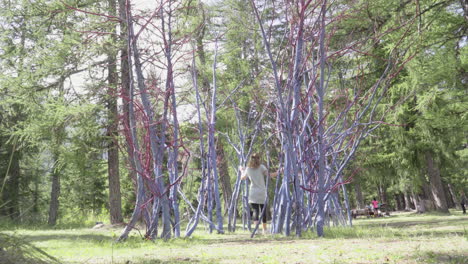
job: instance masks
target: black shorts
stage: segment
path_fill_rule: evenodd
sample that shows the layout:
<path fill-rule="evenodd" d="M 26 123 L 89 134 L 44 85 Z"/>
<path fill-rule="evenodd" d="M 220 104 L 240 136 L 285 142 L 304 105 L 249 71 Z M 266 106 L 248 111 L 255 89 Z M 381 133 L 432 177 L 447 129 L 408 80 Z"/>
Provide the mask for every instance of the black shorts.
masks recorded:
<path fill-rule="evenodd" d="M 260 214 L 261 214 L 264 207 L 264 205 L 262 204 L 251 203 L 250 205 L 254 212 L 253 213 L 253 219 L 254 221 L 258 221 L 259 219 Z M 265 223 L 267 222 L 267 215 L 265 211 L 262 218 L 262 222 Z"/>

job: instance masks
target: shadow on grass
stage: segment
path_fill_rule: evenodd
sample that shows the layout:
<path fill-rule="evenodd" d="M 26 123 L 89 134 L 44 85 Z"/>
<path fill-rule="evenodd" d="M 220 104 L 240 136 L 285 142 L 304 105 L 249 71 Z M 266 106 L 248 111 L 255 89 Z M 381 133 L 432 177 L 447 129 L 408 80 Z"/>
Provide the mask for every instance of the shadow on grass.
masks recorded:
<path fill-rule="evenodd" d="M 277 241 L 278 242 L 291 242 L 297 240 L 303 240 L 304 238 L 287 237 L 278 235 L 279 236 L 267 236 L 269 237 L 264 236 L 256 238 L 251 239 L 250 236 L 245 236 L 241 238 L 224 238 L 214 239 L 198 240 L 200 241 L 193 243 L 198 245 L 201 243 L 206 245 L 231 244 L 242 244 L 246 245 L 257 244 L 262 244 L 269 243 Z"/>
<path fill-rule="evenodd" d="M 172 258 L 167 260 L 151 259 L 134 259 L 121 262 L 117 262 L 117 264 L 125 264 L 129 263 L 136 264 L 188 264 L 192 263 L 203 264 L 215 264 L 220 263 L 219 260 L 214 259 L 202 260 L 197 259 L 193 258 L 175 257 L 177 258 Z"/>
<path fill-rule="evenodd" d="M 468 237 L 467 231 L 462 227 L 466 225 L 467 217 L 462 217 L 450 218 L 444 218 L 421 220 L 408 219 L 401 221 L 393 222 L 391 218 L 373 219 L 365 220 L 352 228 L 348 227 L 340 227 L 326 228 L 325 233 L 325 239 L 351 239 L 372 238 L 395 239 L 407 239 L 417 237 L 432 237 L 463 236 Z M 159 239 L 155 241 L 143 241 L 140 236 L 132 236 L 124 242 L 113 245 L 118 248 L 130 248 L 139 247 L 144 243 L 149 246 L 153 245 L 161 247 L 201 245 L 225 244 L 229 245 L 234 243 L 251 244 L 258 244 L 276 242 L 281 242 L 285 243 L 294 241 L 318 239 L 314 230 L 303 233 L 302 237 L 298 238 L 293 236 L 286 237 L 282 235 L 270 235 L 266 236 L 260 235 L 251 239 L 248 232 L 227 233 L 224 235 L 218 235 L 214 237 L 199 236 L 195 235 L 189 238 L 182 238 L 172 239 L 166 242 Z M 112 244 L 116 238 L 109 232 L 104 232 L 88 233 L 89 229 L 80 234 L 81 230 L 68 231 L 63 233 L 57 232 L 34 234 L 34 232 L 25 232 L 21 236 L 25 241 L 34 242 L 52 241 L 65 242 L 89 243 L 93 245 Z M 435 228 L 441 226 L 448 226 L 455 227 L 455 229 L 443 231 Z"/>
<path fill-rule="evenodd" d="M 374 227 L 380 226 L 385 227 L 403 228 L 407 227 L 425 225 L 423 226 L 428 226 L 432 225 L 436 226 L 447 225 L 452 225 L 457 223 L 457 221 L 459 225 L 463 225 L 467 222 L 465 218 L 455 218 L 453 219 L 443 219 L 445 220 L 438 219 L 430 220 L 410 221 L 390 222 L 386 221 L 367 223 L 361 223 L 361 226 Z"/>
<path fill-rule="evenodd" d="M 291 241 L 292 237 L 287 237 L 279 236 L 274 238 L 261 236 L 254 239 L 250 239 L 250 235 L 246 234 L 244 235 L 234 234 L 230 236 L 217 238 L 209 238 L 209 239 L 193 237 L 187 238 L 175 238 L 168 241 L 164 241 L 160 239 L 153 241 L 144 240 L 139 237 L 130 237 L 126 240 L 120 243 L 116 243 L 113 245 L 117 248 L 124 248 L 141 247 L 142 243 L 162 247 L 183 246 L 198 245 L 229 244 L 233 243 L 256 244 L 267 243 L 273 241 Z M 21 235 L 22 239 L 31 243 L 49 241 L 56 241 L 56 243 L 65 242 L 79 243 L 80 242 L 97 245 L 115 242 L 115 238 L 109 235 L 97 234 L 25 234 Z"/>
<path fill-rule="evenodd" d="M 131 237 L 121 243 L 113 244 L 117 248 L 127 248 L 140 247 L 143 243 L 160 247 L 203 245 L 208 245 L 251 244 L 260 244 L 276 242 L 285 243 L 297 241 L 319 239 L 314 231 L 304 232 L 303 237 L 287 237 L 280 235 L 257 236 L 252 239 L 248 233 L 243 234 L 233 233 L 215 238 L 196 237 L 172 239 L 168 241 L 164 241 L 159 239 L 155 241 L 144 241 L 139 237 Z M 325 239 L 352 239 L 373 238 L 404 239 L 418 237 L 439 237 L 441 238 L 449 236 L 468 236 L 465 232 L 460 231 L 454 232 L 427 230 L 418 230 L 410 233 L 405 230 L 403 226 L 391 229 L 380 226 L 373 230 L 368 228 L 351 228 L 341 227 L 325 229 Z M 51 241 L 79 243 L 82 242 L 96 245 L 109 244 L 114 242 L 115 238 L 110 235 L 98 234 L 25 234 L 21 236 L 25 241 L 32 242 L 38 242 Z"/>
<path fill-rule="evenodd" d="M 113 237 L 100 234 L 63 234 L 31 235 L 24 235 L 24 234 L 20 236 L 25 240 L 31 242 L 36 242 L 54 240 L 64 240 L 75 241 L 79 240 L 88 241 L 93 241 L 97 243 L 106 242 L 111 242 Z"/>
<path fill-rule="evenodd" d="M 48 230 L 62 230 L 73 229 L 90 228 L 94 225 L 91 223 L 85 223 L 84 221 L 78 222 L 80 221 L 68 223 L 61 223 L 54 226 L 51 226 L 45 223 L 40 223 L 32 221 L 26 221 L 19 223 L 10 219 L 7 219 L 3 217 L 0 220 L 0 231 L 9 231 L 17 229 L 32 230 L 39 230 L 43 231 Z"/>
<path fill-rule="evenodd" d="M 468 263 L 468 256 L 467 254 L 455 253 L 440 253 L 429 251 L 425 252 L 421 252 L 415 255 L 415 259 L 417 259 L 421 261 L 421 263 L 434 264 L 457 264 Z"/>
<path fill-rule="evenodd" d="M 404 230 L 391 230 L 391 231 L 380 228 L 380 229 L 374 231 L 368 230 L 363 232 L 358 230 L 351 229 L 348 231 L 339 231 L 331 230 L 325 231 L 325 238 L 330 239 L 373 239 L 377 238 L 386 239 L 399 239 L 422 238 L 444 238 L 448 236 L 466 236 L 467 234 L 461 231 L 429 231 L 418 231 L 408 232 Z M 306 237 L 309 239 L 314 239 L 314 235 Z"/>

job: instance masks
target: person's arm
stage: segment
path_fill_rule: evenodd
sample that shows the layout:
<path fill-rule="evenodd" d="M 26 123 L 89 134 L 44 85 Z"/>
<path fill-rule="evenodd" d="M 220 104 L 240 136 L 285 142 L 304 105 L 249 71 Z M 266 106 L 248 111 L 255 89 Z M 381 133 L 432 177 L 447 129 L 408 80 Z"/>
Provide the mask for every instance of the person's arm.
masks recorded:
<path fill-rule="evenodd" d="M 276 177 L 278 173 L 269 173 L 267 168 L 263 165 L 261 165 L 262 167 L 261 166 L 262 170 L 262 174 L 267 177 L 268 175 L 271 179 L 272 178 Z"/>
<path fill-rule="evenodd" d="M 277 171 L 267 174 L 271 177 L 269 178 L 276 178 L 279 174 L 283 172 L 283 168 L 282 167 L 276 170 Z"/>
<path fill-rule="evenodd" d="M 241 166 L 239 166 L 239 168 L 241 175 L 241 180 L 243 180 L 247 179 L 247 172 L 246 168 L 245 168 Z"/>

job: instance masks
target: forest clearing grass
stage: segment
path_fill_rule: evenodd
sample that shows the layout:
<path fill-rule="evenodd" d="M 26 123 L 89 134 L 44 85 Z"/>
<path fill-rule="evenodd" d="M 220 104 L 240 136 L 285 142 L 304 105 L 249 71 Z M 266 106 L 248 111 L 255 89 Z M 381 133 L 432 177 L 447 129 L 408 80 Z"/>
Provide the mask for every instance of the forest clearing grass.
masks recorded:
<path fill-rule="evenodd" d="M 148 263 L 408 263 L 468 263 L 468 216 L 461 215 L 458 210 L 449 215 L 430 214 L 422 215 L 407 213 L 394 214 L 390 217 L 371 219 L 361 218 L 354 221 L 354 227 L 334 227 L 325 229 L 326 238 L 318 238 L 314 232 L 307 232 L 300 238 L 277 235 L 261 235 L 251 239 L 248 232 L 238 228 L 236 233 L 216 234 L 209 234 L 201 224 L 191 238 L 172 239 L 166 242 L 159 240 L 154 242 L 142 240 L 138 232 L 134 231 L 125 243 L 113 243 L 122 229 L 107 228 L 94 230 L 90 228 L 48 229 L 41 227 L 19 227 L 3 226 L 1 232 L 16 235 L 38 247 L 65 263 L 137 263 L 141 264 Z"/>

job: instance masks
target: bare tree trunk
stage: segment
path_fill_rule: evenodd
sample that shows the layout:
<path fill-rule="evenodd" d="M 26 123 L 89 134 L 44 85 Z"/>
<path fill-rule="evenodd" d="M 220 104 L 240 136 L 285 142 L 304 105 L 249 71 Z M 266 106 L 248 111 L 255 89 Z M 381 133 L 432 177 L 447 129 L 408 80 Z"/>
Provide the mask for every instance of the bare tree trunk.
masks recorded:
<path fill-rule="evenodd" d="M 350 226 L 352 226 L 352 218 L 351 209 L 347 192 L 346 187 L 345 185 L 342 185 L 343 196 L 345 204 L 346 211 L 347 215 L 347 221 L 348 221 Z"/>
<path fill-rule="evenodd" d="M 52 226 L 56 225 L 56 223 L 58 216 L 59 204 L 60 188 L 60 174 L 58 170 L 56 165 L 54 165 L 52 171 L 52 178 L 51 195 L 49 207 L 49 211 L 48 224 Z M 58 155 L 54 155 L 55 160 L 55 164 L 57 164 Z"/>
<path fill-rule="evenodd" d="M 417 213 L 425 213 L 426 211 L 425 203 L 424 202 L 420 197 L 420 196 L 414 193 L 414 190 L 412 193 L 412 198 L 415 205 L 415 210 L 416 208 Z"/>
<path fill-rule="evenodd" d="M 125 240 L 130 232 L 135 226 L 141 215 L 146 213 L 146 210 L 142 206 L 146 199 L 144 179 L 141 173 L 143 170 L 137 153 L 139 153 L 140 149 L 137 134 L 137 126 L 134 107 L 134 94 L 135 96 L 133 79 L 132 62 L 131 58 L 128 56 L 131 54 L 127 30 L 122 30 L 121 37 L 126 40 L 125 44 L 121 51 L 121 58 L 122 66 L 121 70 L 122 86 L 122 93 L 124 97 L 124 126 L 126 126 L 129 134 L 127 140 L 128 141 L 127 148 L 129 159 L 133 169 L 136 171 L 136 183 L 137 187 L 135 204 L 133 213 L 128 223 L 117 241 L 121 241 Z M 127 29 L 127 17 L 126 0 L 119 0 L 119 15 L 121 19 L 121 29 Z M 151 231 L 157 234 L 157 229 Z"/>
<path fill-rule="evenodd" d="M 140 50 L 138 49 L 137 38 L 134 31 L 132 14 L 130 6 L 127 6 L 127 16 L 128 38 L 129 51 L 133 51 L 130 53 L 134 59 L 134 66 L 139 93 L 143 108 L 144 111 L 147 117 L 148 127 L 148 133 L 150 144 L 149 148 L 152 156 L 152 168 L 154 180 L 153 184 L 154 188 L 154 192 L 158 195 L 161 203 L 162 219 L 163 230 L 160 237 L 166 240 L 172 236 L 170 217 L 170 202 L 167 193 L 164 192 L 166 185 L 163 178 L 162 167 L 162 156 L 165 146 L 165 139 L 168 104 L 169 97 L 166 95 L 164 109 L 164 121 L 160 132 L 161 136 L 159 137 L 156 129 L 156 125 L 154 113 L 147 86 L 144 76 L 142 63 L 140 57 Z M 159 215 L 154 202 L 153 207 L 152 221 L 155 222 Z M 161 26 L 165 23 L 161 15 Z M 164 27 L 161 32 L 165 32 Z M 152 229 L 147 231 L 151 233 Z"/>
<path fill-rule="evenodd" d="M 356 200 L 358 209 L 362 209 L 365 208 L 365 204 L 363 196 L 361 187 L 359 182 L 355 182 L 354 185 L 355 192 L 356 196 Z"/>
<path fill-rule="evenodd" d="M 468 2 L 465 0 L 459 0 L 462 7 L 465 20 L 468 22 Z"/>
<path fill-rule="evenodd" d="M 17 221 L 20 214 L 19 203 L 19 194 L 20 174 L 19 153 L 16 149 L 16 143 L 14 143 L 12 147 L 8 143 L 7 146 L 12 148 L 9 157 L 7 171 L 5 175 L 6 179 L 2 179 L 0 183 L 0 194 L 4 203 L 2 203 L 4 208 L 0 208 L 1 211 L 12 219 Z"/>
<path fill-rule="evenodd" d="M 448 186 L 448 190 L 449 188 L 450 195 L 455 205 L 456 209 L 461 210 L 461 205 L 456 194 L 453 189 L 452 185 L 449 182 Z"/>
<path fill-rule="evenodd" d="M 200 140 L 199 148 L 200 148 L 201 177 L 201 182 L 198 193 L 198 204 L 193 216 L 189 221 L 187 225 L 186 232 L 186 238 L 192 235 L 198 224 L 201 213 L 204 206 L 205 200 L 205 191 L 206 165 L 205 145 L 203 139 L 204 133 L 201 115 L 201 102 L 200 95 L 198 87 L 198 80 L 196 64 L 195 60 L 195 56 L 193 56 L 192 61 L 192 79 L 193 85 L 195 89 L 196 94 L 196 105 L 198 121 L 198 125 Z"/>
<path fill-rule="evenodd" d="M 401 206 L 402 207 L 398 209 L 400 210 L 403 210 L 404 211 L 406 207 L 405 199 L 405 195 L 402 191 L 401 193 L 399 193 L 400 202 Z"/>
<path fill-rule="evenodd" d="M 123 64 L 121 69 L 122 77 L 122 93 L 124 97 L 124 125 L 128 131 L 127 140 L 127 150 L 133 166 L 132 168 L 136 170 L 137 187 L 136 202 L 131 218 L 129 222 L 118 239 L 118 241 L 125 240 L 128 236 L 129 232 L 135 227 L 136 222 L 143 213 L 147 222 L 147 228 L 149 222 L 153 220 L 150 225 L 157 222 L 150 218 L 149 214 L 143 206 L 143 204 L 147 199 L 145 191 L 145 184 L 142 173 L 144 168 L 140 162 L 140 151 L 138 139 L 136 116 L 135 115 L 135 87 L 133 79 L 133 64 L 131 54 L 132 47 L 135 51 L 135 67 L 138 77 L 138 83 L 140 90 L 144 90 L 141 96 L 146 108 L 148 105 L 146 98 L 144 81 L 142 75 L 141 66 L 136 48 L 136 43 L 131 43 L 134 37 L 130 6 L 127 6 L 127 1 L 121 0 L 119 3 L 119 15 L 121 19 L 121 28 L 126 30 L 120 34 L 126 41 L 125 50 L 122 49 L 121 59 Z M 167 238 L 167 232 L 170 236 L 170 225 L 169 221 L 164 221 L 168 216 L 168 207 L 165 205 L 165 213 L 163 210 L 163 220 L 164 228 L 163 233 Z M 155 182 L 148 181 L 148 185 L 153 189 L 155 194 L 160 190 L 163 190 L 163 186 L 159 185 L 157 181 Z M 147 230 L 147 237 L 153 239 L 155 234 L 157 234 L 157 227 L 151 226 L 155 228 Z M 151 148 L 153 159 L 160 158 L 155 151 L 154 140 L 152 140 Z M 153 205 L 157 205 L 159 200 L 158 197 L 154 197 Z M 155 132 L 152 125 L 150 125 L 151 134 L 154 138 Z M 159 216 L 156 211 L 156 215 L 152 215 L 153 218 Z M 144 109 L 147 113 L 149 109 Z M 150 114 L 149 118 L 154 118 Z M 154 124 L 150 119 L 150 124 Z"/>
<path fill-rule="evenodd" d="M 406 211 L 410 211 L 411 209 L 411 200 L 408 192 L 406 190 L 404 193 L 405 208 L 403 209 Z"/>
<path fill-rule="evenodd" d="M 117 96 L 115 96 L 117 89 L 118 81 L 116 53 L 111 50 L 108 55 L 108 85 L 109 83 L 107 99 L 108 121 L 107 135 L 108 137 L 108 170 L 109 192 L 109 200 L 110 222 L 114 224 L 123 222 L 121 203 L 120 178 L 119 171 L 119 154 L 117 138 L 118 138 L 118 119 Z M 109 0 L 109 11 L 111 16 L 116 16 L 116 0 Z M 115 34 L 112 40 L 116 41 Z"/>
<path fill-rule="evenodd" d="M 172 53 L 173 43 L 172 20 L 173 16 L 171 2 L 169 2 L 169 8 L 167 14 L 167 21 L 164 17 L 165 11 L 161 12 L 162 30 L 163 38 L 165 45 L 164 50 L 165 52 L 167 72 L 166 77 L 166 94 L 169 93 L 171 98 L 172 118 L 173 128 L 172 139 L 174 143 L 172 152 L 168 149 L 169 155 L 168 165 L 169 173 L 169 179 L 171 187 L 169 197 L 175 224 L 173 228 L 175 238 L 180 237 L 180 220 L 178 198 L 178 192 L 179 186 L 178 182 L 179 178 L 178 164 L 180 143 L 179 140 L 179 123 L 177 115 L 177 105 L 174 80 L 173 57 L 173 51 Z M 166 29 L 165 22 L 167 22 L 167 31 Z M 164 213 L 164 206 L 163 208 L 163 215 Z"/>
<path fill-rule="evenodd" d="M 399 193 L 398 193 L 394 195 L 394 197 L 396 204 L 396 210 L 402 210 L 403 206 L 401 202 L 401 201 L 400 197 L 401 198 Z"/>
<path fill-rule="evenodd" d="M 418 195 L 416 198 L 418 202 L 418 210 L 417 208 L 418 213 L 425 213 L 427 211 L 427 207 L 425 201 L 421 195 Z"/>
<path fill-rule="evenodd" d="M 427 172 L 429 180 L 430 190 L 435 204 L 436 210 L 441 212 L 448 213 L 448 208 L 445 194 L 442 183 L 438 166 L 435 161 L 431 152 L 427 151 L 425 154 L 426 163 L 427 167 Z"/>
<path fill-rule="evenodd" d="M 216 204 L 217 225 L 218 233 L 223 233 L 223 223 L 219 190 L 217 161 L 215 135 L 216 115 L 217 107 L 216 109 L 217 91 L 217 78 L 216 76 L 217 64 L 218 40 L 216 36 L 214 59 L 212 69 L 213 67 L 213 87 L 211 99 L 211 103 L 208 130 L 208 141 L 209 149 L 208 153 L 209 157 L 210 170 L 213 174 L 209 174 L 213 180 L 213 193 Z"/>
<path fill-rule="evenodd" d="M 40 192 L 39 187 L 39 180 L 37 177 L 34 179 L 34 183 L 33 200 L 33 206 L 32 211 L 34 214 L 38 214 L 39 212 L 39 196 Z"/>
<path fill-rule="evenodd" d="M 228 165 L 225 156 L 223 144 L 221 143 L 219 139 L 218 139 L 216 143 L 217 161 L 218 159 L 217 163 L 219 168 L 219 175 L 221 187 L 223 192 L 224 206 L 224 214 L 226 215 L 228 212 L 230 201 L 230 199 L 232 195 L 232 190 L 228 169 Z"/>
<path fill-rule="evenodd" d="M 127 36 L 127 28 L 126 21 L 127 19 L 125 6 L 126 4 L 126 0 L 118 0 L 119 4 L 120 32 L 120 40 L 122 41 L 122 45 L 120 51 L 120 74 L 122 101 L 122 111 L 123 113 L 122 124 L 129 132 L 131 127 L 130 122 L 130 88 L 129 67 Z M 137 174 L 135 171 L 136 165 L 133 157 L 134 153 L 131 144 L 126 144 L 128 166 L 131 168 L 128 173 L 128 179 L 137 179 Z M 130 138 L 130 135 L 126 135 L 129 137 Z"/>
<path fill-rule="evenodd" d="M 442 184 L 442 185 L 444 192 L 447 204 L 447 208 L 451 208 L 455 207 L 455 205 L 452 198 L 450 191 L 447 184 L 443 183 Z"/>
<path fill-rule="evenodd" d="M 381 201 L 382 204 L 385 204 L 385 214 L 388 215 L 389 215 L 389 206 L 386 187 L 384 184 L 379 184 L 379 194 Z"/>
<path fill-rule="evenodd" d="M 325 158 L 326 151 L 325 147 L 324 130 L 323 124 L 319 124 L 318 129 L 318 149 L 319 153 L 318 170 L 318 185 L 317 218 L 316 222 L 317 224 L 317 236 L 324 237 L 324 226 L 325 214 L 324 210 L 325 184 L 326 163 Z M 321 9 L 321 19 L 320 40 L 319 42 L 320 48 L 319 52 L 320 56 L 320 83 L 317 88 L 318 102 L 318 120 L 323 120 L 325 115 L 324 111 L 325 91 L 325 80 L 326 76 L 325 69 L 326 65 L 325 36 L 325 26 L 327 7 L 327 1 L 324 0 Z"/>

